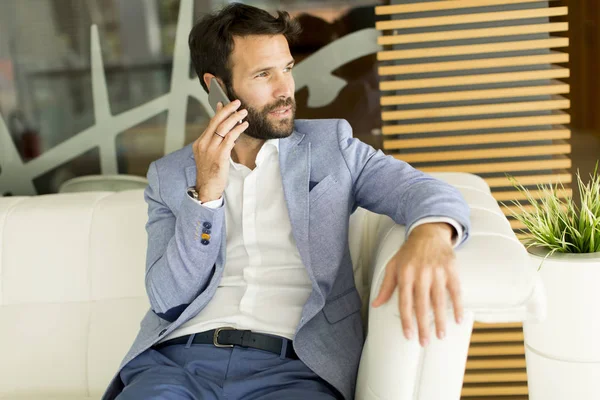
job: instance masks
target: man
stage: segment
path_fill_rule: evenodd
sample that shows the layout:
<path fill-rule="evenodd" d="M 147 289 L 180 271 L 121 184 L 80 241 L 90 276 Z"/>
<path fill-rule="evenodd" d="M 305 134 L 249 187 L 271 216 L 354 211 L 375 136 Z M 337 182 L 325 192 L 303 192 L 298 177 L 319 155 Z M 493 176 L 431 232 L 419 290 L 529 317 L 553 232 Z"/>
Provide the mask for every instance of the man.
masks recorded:
<path fill-rule="evenodd" d="M 299 32 L 287 13 L 279 12 L 277 18 L 253 7 L 236 3 L 200 21 L 191 31 L 189 43 L 195 68 L 205 91 L 215 77 L 233 101 L 219 108 L 202 135 L 192 144 L 151 164 L 148 174 L 149 184 L 144 196 L 149 206 L 146 287 L 152 308 L 142 322 L 138 336 L 106 394 L 104 399 L 352 399 L 363 342 L 359 296 L 355 286 L 347 240 L 349 216 L 358 206 L 386 215 L 407 226 L 409 237 L 387 267 L 385 281 L 373 306 L 384 304 L 398 287 L 402 325 L 407 338 L 413 333 L 413 309 L 422 346 L 430 340 L 428 313 L 433 307 L 438 338 L 444 338 L 446 289 L 451 293 L 457 322 L 463 314 L 452 246 L 464 241 L 469 227 L 468 208 L 456 190 L 352 138 L 350 126 L 343 120 L 295 120 L 293 61 L 288 44 Z"/>

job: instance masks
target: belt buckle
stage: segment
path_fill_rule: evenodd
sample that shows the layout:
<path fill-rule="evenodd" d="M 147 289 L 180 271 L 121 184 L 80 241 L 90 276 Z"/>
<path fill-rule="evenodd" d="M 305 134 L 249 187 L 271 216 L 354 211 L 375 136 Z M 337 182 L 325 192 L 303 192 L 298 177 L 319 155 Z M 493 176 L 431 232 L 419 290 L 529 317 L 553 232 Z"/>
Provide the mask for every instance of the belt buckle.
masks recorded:
<path fill-rule="evenodd" d="M 218 341 L 218 336 L 221 331 L 226 330 L 236 330 L 236 328 L 230 327 L 222 327 L 215 329 L 213 336 L 213 344 L 215 347 L 224 348 L 232 348 L 235 346 L 233 345 L 220 344 Z"/>

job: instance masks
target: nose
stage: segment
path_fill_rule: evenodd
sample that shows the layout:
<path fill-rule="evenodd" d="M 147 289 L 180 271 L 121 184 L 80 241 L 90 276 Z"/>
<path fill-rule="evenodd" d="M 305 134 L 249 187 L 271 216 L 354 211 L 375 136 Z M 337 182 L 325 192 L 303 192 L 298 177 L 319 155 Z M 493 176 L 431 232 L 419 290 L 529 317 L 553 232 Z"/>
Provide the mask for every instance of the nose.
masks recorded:
<path fill-rule="evenodd" d="M 295 83 L 292 74 L 280 74 L 275 84 L 274 97 L 280 99 L 286 99 L 294 96 Z"/>

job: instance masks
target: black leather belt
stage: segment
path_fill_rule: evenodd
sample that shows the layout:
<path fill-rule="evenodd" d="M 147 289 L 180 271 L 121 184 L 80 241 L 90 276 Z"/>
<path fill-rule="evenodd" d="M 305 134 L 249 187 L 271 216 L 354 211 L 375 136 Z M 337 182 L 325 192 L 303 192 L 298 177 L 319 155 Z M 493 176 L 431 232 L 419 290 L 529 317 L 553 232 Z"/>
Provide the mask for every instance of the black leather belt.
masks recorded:
<path fill-rule="evenodd" d="M 277 354 L 281 354 L 285 341 L 286 343 L 284 357 L 294 359 L 299 359 L 295 352 L 291 341 L 285 338 L 275 337 L 246 330 L 239 330 L 227 327 L 217 329 L 194 334 L 191 344 L 212 344 L 216 347 L 231 347 L 238 346 L 263 350 Z M 153 349 L 160 349 L 167 346 L 179 344 L 187 344 L 192 334 L 172 339 L 153 345 Z"/>

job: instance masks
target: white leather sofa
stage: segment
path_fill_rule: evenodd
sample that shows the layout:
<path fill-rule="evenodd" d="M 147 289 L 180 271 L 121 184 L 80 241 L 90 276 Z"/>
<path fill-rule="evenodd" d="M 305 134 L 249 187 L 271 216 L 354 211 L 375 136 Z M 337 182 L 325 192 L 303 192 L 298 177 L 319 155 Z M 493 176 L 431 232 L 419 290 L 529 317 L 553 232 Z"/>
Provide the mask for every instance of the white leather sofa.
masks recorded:
<path fill-rule="evenodd" d="M 146 246 L 146 207 L 141 190 L 114 193 L 95 192 L 0 198 L 0 399 L 99 399 L 136 335 L 141 318 L 149 306 L 144 287 L 144 261 Z M 391 219 L 359 209 L 351 218 L 350 243 L 357 285 L 363 297 L 367 336 L 359 373 L 356 399 L 458 400 L 460 395 L 473 321 L 494 322 L 511 322 L 542 318 L 545 304 L 542 290 L 525 252 L 482 179 L 470 174 L 440 174 L 436 176 L 458 186 L 471 206 L 473 227 L 469 242 L 457 251 L 467 319 L 459 326 L 451 323 L 444 341 L 434 340 L 423 350 L 416 339 L 407 342 L 402 336 L 396 298 L 378 309 L 368 310 L 369 298 L 377 293 L 387 262 L 398 249 L 404 239 L 404 227 L 394 224 Z"/>

